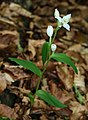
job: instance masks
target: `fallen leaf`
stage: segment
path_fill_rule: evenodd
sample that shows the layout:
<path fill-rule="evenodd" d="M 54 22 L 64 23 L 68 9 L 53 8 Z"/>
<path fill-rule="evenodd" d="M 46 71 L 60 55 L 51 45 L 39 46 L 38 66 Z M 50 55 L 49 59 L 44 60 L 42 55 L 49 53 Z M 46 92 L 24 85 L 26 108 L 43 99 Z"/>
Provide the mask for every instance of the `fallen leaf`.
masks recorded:
<path fill-rule="evenodd" d="M 10 56 L 16 55 L 17 53 L 17 49 L 19 41 L 19 33 L 18 32 L 13 30 L 14 31 L 8 31 L 10 30 L 6 31 L 8 30 L 3 30 L 1 31 L 0 32 L 0 58 L 3 59 L 1 58 L 6 58 Z"/>
<path fill-rule="evenodd" d="M 25 69 L 21 69 L 24 67 L 18 66 L 13 66 L 9 65 L 11 66 L 5 64 L 5 66 L 3 72 L 9 74 L 14 81 L 19 80 L 23 80 L 27 78 L 31 78 L 31 75 L 27 73 L 26 73 Z"/>
<path fill-rule="evenodd" d="M 7 73 L 3 73 L 3 75 L 8 82 L 14 82 L 13 78 Z"/>
<path fill-rule="evenodd" d="M 2 23 L 6 23 L 12 26 L 16 27 L 16 25 L 13 21 L 9 20 L 6 18 L 0 16 L 0 25 Z"/>
<path fill-rule="evenodd" d="M 40 120 L 48 120 L 46 116 L 47 115 L 42 115 L 41 117 L 40 115 Z"/>
<path fill-rule="evenodd" d="M 42 48 L 42 46 L 45 41 L 45 40 L 37 40 L 37 41 L 36 40 L 32 40 L 30 39 L 28 40 L 28 51 L 29 51 L 29 54 L 30 56 L 29 56 L 30 59 L 33 59 L 35 57 L 36 53 L 38 55 L 40 54 L 40 52 L 38 52 L 38 49 L 41 49 Z M 37 52 L 36 51 L 37 51 Z M 31 54 L 30 54 L 31 53 Z M 39 56 L 38 57 L 39 57 Z"/>
<path fill-rule="evenodd" d="M 56 66 L 56 68 L 57 74 L 60 79 L 60 80 L 64 85 L 67 90 L 68 90 L 72 89 L 74 78 L 74 72 L 70 69 L 68 69 L 67 65 L 60 65 Z"/>
<path fill-rule="evenodd" d="M 11 119 L 17 119 L 18 116 L 14 110 L 14 109 L 11 108 L 3 104 L 0 104 L 0 116 L 5 117 L 7 117 Z"/>
<path fill-rule="evenodd" d="M 70 109 L 72 110 L 72 114 L 70 118 L 72 120 L 78 120 L 78 117 L 79 119 L 82 114 L 87 112 L 87 110 L 86 106 L 82 105 L 76 101 L 70 101 Z"/>
<path fill-rule="evenodd" d="M 50 81 L 49 82 L 51 94 L 55 96 L 57 99 L 63 103 L 65 103 L 69 101 L 71 99 L 72 99 L 73 96 L 66 91 L 64 90 L 62 90 L 57 86 L 59 83 L 56 85 L 54 82 Z M 58 109 L 57 107 L 56 109 Z"/>
<path fill-rule="evenodd" d="M 31 51 L 31 56 L 29 53 L 30 57 L 30 59 L 33 59 L 35 57 L 36 53 L 36 51 L 33 45 L 32 46 L 32 41 L 29 41 L 28 44 L 28 50 L 30 54 Z"/>
<path fill-rule="evenodd" d="M 5 78 L 1 72 L 0 73 L 0 93 L 1 93 L 6 89 L 7 85 L 7 83 Z"/>
<path fill-rule="evenodd" d="M 26 17 L 30 17 L 29 18 L 31 17 L 31 12 L 30 12 L 23 8 L 19 5 L 15 3 L 11 3 L 9 7 L 10 10 L 15 12 Z"/>
<path fill-rule="evenodd" d="M 45 102 L 41 100 L 35 99 L 35 101 L 33 106 L 34 108 L 45 109 L 43 110 L 49 109 L 48 105 L 46 104 L 45 103 Z"/>
<path fill-rule="evenodd" d="M 9 45 L 14 45 L 12 44 L 18 45 L 19 39 L 19 33 L 16 31 L 2 30 L 4 31 L 0 31 L 0 40 L 1 38 L 0 44 L 2 44 L 6 45 L 6 47 Z"/>
<path fill-rule="evenodd" d="M 82 91 L 85 93 L 86 91 L 85 80 L 85 76 L 81 74 L 80 67 L 78 69 L 78 74 L 75 74 L 74 78 L 74 82 L 77 87 Z"/>
<path fill-rule="evenodd" d="M 74 44 L 76 45 L 72 45 L 71 48 L 70 46 L 68 50 L 71 51 L 80 52 L 82 48 L 81 44 Z"/>
<path fill-rule="evenodd" d="M 29 100 L 29 98 L 25 96 L 24 96 L 22 100 L 22 102 L 25 102 L 23 103 L 28 104 Z"/>

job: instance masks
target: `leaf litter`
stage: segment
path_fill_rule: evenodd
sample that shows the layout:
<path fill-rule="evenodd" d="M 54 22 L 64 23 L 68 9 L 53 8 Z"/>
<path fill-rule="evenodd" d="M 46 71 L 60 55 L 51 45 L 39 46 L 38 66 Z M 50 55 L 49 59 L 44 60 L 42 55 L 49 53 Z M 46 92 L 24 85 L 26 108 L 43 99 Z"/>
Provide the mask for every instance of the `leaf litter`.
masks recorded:
<path fill-rule="evenodd" d="M 0 116 L 20 120 L 49 120 L 47 119 L 54 120 L 62 120 L 66 119 L 71 120 L 88 120 L 88 11 L 88 1 L 83 2 L 83 0 L 78 1 L 64 0 L 60 1 L 56 0 L 49 1 L 45 0 L 44 1 L 38 0 L 25 0 L 24 4 L 23 4 L 17 0 L 9 1 L 2 0 L 0 6 L 0 84 Z M 46 34 L 46 28 L 50 23 L 55 28 L 56 24 L 53 17 L 53 12 L 55 8 L 58 8 L 63 15 L 70 12 L 72 14 L 71 23 L 71 32 L 64 31 L 63 27 L 56 37 L 55 42 L 57 46 L 57 52 L 61 52 L 65 53 L 70 56 L 73 61 L 77 67 L 79 71 L 78 75 L 74 74 L 73 70 L 66 65 L 59 62 L 50 63 L 44 76 L 44 79 L 42 85 L 42 90 L 46 90 L 55 96 L 59 100 L 68 106 L 68 108 L 61 109 L 61 108 L 50 107 L 45 103 L 37 98 L 35 99 L 35 103 L 31 112 L 30 111 L 30 102 L 28 99 L 27 95 L 30 91 L 35 92 L 36 84 L 39 78 L 31 72 L 25 69 L 20 66 L 18 66 L 12 62 L 8 61 L 8 57 L 15 57 L 20 58 L 26 60 L 32 60 L 42 70 L 41 53 L 41 49 L 42 45 L 48 38 Z M 78 100 L 76 96 L 76 92 L 73 88 L 74 82 L 81 95 L 84 99 L 84 104 L 81 104 Z M 23 51 L 19 48 L 18 44 L 19 42 L 21 46 Z M 27 1 L 31 4 L 28 6 Z M 3 95 L 8 97 L 4 98 Z M 7 102 L 11 101 L 12 103 Z M 10 93 L 10 98 L 9 96 Z"/>

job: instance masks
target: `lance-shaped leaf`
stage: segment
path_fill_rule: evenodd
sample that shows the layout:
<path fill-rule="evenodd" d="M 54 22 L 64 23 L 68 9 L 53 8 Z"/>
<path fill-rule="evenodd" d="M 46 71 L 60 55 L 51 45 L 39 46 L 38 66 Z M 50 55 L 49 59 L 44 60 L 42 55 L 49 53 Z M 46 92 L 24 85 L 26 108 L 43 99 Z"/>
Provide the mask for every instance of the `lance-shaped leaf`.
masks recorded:
<path fill-rule="evenodd" d="M 49 42 L 45 42 L 43 45 L 42 50 L 42 59 L 43 65 L 45 63 L 48 57 L 49 51 Z"/>
<path fill-rule="evenodd" d="M 0 117 L 0 120 L 13 120 L 15 119 L 11 119 L 6 117 Z"/>
<path fill-rule="evenodd" d="M 59 62 L 62 62 L 71 66 L 74 70 L 77 75 L 78 73 L 78 71 L 76 67 L 72 61 L 71 61 L 70 57 L 65 54 L 61 53 L 55 53 L 50 57 L 53 59 Z"/>
<path fill-rule="evenodd" d="M 85 102 L 85 99 L 84 98 L 81 94 L 79 90 L 78 90 L 76 85 L 74 84 L 73 85 L 74 90 L 75 94 L 75 95 L 78 101 L 82 104 L 86 103 Z"/>
<path fill-rule="evenodd" d="M 47 92 L 42 90 L 38 90 L 36 93 L 37 96 L 38 94 L 38 98 L 39 97 L 50 105 L 54 106 L 58 108 L 64 108 L 68 106 L 62 103 L 54 97 L 54 96 Z"/>
<path fill-rule="evenodd" d="M 31 61 L 23 60 L 15 58 L 8 58 L 12 61 L 13 61 L 27 69 L 31 71 L 40 77 L 41 77 L 42 73 L 40 69 L 32 62 Z"/>

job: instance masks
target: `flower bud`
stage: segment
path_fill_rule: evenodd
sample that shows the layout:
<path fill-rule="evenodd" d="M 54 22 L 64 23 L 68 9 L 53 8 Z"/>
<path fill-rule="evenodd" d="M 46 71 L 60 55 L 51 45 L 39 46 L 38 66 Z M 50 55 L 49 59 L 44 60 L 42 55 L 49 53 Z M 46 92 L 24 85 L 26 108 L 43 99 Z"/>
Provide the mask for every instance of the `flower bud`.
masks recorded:
<path fill-rule="evenodd" d="M 60 17 L 59 11 L 56 9 L 55 10 L 54 15 L 56 19 L 59 17 Z"/>
<path fill-rule="evenodd" d="M 50 26 L 48 26 L 47 31 L 47 35 L 50 37 L 52 37 L 53 33 L 53 28 L 50 24 Z"/>
<path fill-rule="evenodd" d="M 51 47 L 52 52 L 54 52 L 56 50 L 57 46 L 54 44 L 52 44 Z"/>

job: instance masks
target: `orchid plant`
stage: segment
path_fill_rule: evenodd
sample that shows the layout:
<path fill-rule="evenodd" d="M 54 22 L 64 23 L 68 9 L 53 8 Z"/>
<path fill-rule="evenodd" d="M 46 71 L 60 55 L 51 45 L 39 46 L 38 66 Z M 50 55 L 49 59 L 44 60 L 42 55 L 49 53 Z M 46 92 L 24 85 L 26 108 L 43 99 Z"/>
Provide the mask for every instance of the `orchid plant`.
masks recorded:
<path fill-rule="evenodd" d="M 60 14 L 58 10 L 56 9 L 55 8 L 54 16 L 57 22 L 57 27 L 54 29 L 50 24 L 47 28 L 47 34 L 49 38 L 49 41 L 44 43 L 42 47 L 42 56 L 43 70 L 41 70 L 31 61 L 23 60 L 15 58 L 8 58 L 12 61 L 13 61 L 27 69 L 31 71 L 38 76 L 39 76 L 39 78 L 38 82 L 36 86 L 36 90 L 34 94 L 31 91 L 28 95 L 29 99 L 30 97 L 31 106 L 33 106 L 36 95 L 37 96 L 41 99 L 43 100 L 50 105 L 60 108 L 63 108 L 68 106 L 62 103 L 58 100 L 52 95 L 48 92 L 41 89 L 39 89 L 40 83 L 43 79 L 44 73 L 45 72 L 47 67 L 50 60 L 55 60 L 59 62 L 62 62 L 71 66 L 75 72 L 76 73 L 78 73 L 77 69 L 73 62 L 71 61 L 70 56 L 69 58 L 66 54 L 60 53 L 55 53 L 57 47 L 54 43 L 55 38 L 58 31 L 61 27 L 63 27 L 69 31 L 70 31 L 70 25 L 68 24 L 69 20 L 70 22 L 71 14 L 69 14 L 63 17 L 64 18 L 60 17 Z"/>

